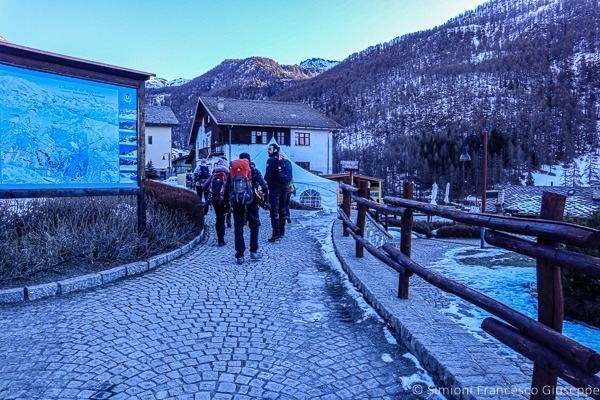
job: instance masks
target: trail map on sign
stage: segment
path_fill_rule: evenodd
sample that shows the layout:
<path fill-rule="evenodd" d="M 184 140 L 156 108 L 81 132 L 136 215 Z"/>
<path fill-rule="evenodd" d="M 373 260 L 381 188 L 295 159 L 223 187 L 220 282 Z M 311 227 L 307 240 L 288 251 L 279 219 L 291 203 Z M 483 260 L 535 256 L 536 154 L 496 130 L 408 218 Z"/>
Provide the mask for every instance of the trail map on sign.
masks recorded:
<path fill-rule="evenodd" d="M 134 89 L 13 67 L 0 64 L 0 188 L 58 188 L 131 186 L 137 183 L 137 131 L 135 126 L 137 118 L 137 93 Z M 122 124 L 126 124 L 127 130 L 119 131 Z"/>

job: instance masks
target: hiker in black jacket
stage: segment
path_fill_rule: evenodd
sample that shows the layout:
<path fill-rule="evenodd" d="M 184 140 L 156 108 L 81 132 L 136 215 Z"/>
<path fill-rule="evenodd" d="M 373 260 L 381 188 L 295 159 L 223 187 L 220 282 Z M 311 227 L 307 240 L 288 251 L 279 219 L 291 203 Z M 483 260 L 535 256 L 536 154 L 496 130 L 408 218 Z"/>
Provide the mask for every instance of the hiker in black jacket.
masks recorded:
<path fill-rule="evenodd" d="M 246 249 L 243 233 L 243 226 L 247 220 L 250 231 L 250 260 L 258 260 L 262 258 L 258 253 L 259 246 L 258 239 L 260 223 L 259 216 L 259 200 L 255 195 L 253 201 L 248 205 L 232 203 L 234 224 L 235 248 L 235 255 L 237 264 L 240 265 L 244 263 L 244 253 Z M 269 191 L 261 173 L 256 167 L 254 163 L 250 162 L 250 155 L 244 152 L 240 154 L 239 158 L 249 160 L 252 177 L 252 189 L 256 190 L 260 187 L 262 190 L 263 196 L 267 196 Z M 228 179 L 227 186 L 227 190 L 231 191 L 231 183 Z"/>
<path fill-rule="evenodd" d="M 285 236 L 285 229 L 287 204 L 287 185 L 283 185 L 278 181 L 279 167 L 279 153 L 280 147 L 276 144 L 270 144 L 267 150 L 269 155 L 267 162 L 265 177 L 264 177 L 269 189 L 270 214 L 272 229 L 272 237 L 267 241 L 274 242 Z"/>

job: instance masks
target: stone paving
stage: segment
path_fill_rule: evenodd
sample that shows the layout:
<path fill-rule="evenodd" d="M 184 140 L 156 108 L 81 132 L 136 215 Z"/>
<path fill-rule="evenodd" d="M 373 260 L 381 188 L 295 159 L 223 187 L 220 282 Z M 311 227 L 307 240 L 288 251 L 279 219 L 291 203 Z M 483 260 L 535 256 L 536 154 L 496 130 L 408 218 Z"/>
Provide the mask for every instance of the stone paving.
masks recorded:
<path fill-rule="evenodd" d="M 213 231 L 209 240 L 186 255 L 146 274 L 91 290 L 33 302 L 0 306 L 0 399 L 165 399 L 229 399 L 260 398 L 275 399 L 418 398 L 402 385 L 402 378 L 412 377 L 421 370 L 409 357 L 402 357 L 407 349 L 386 339 L 383 324 L 376 318 L 368 318 L 342 284 L 342 277 L 324 262 L 316 236 L 296 221 L 291 224 L 284 240 L 273 245 L 265 242 L 269 234 L 267 215 L 263 213 L 260 243 L 264 259 L 239 266 L 234 264 L 232 228 L 227 230 L 227 247 L 215 247 Z M 297 213 L 294 218 L 303 219 L 307 213 Z"/>

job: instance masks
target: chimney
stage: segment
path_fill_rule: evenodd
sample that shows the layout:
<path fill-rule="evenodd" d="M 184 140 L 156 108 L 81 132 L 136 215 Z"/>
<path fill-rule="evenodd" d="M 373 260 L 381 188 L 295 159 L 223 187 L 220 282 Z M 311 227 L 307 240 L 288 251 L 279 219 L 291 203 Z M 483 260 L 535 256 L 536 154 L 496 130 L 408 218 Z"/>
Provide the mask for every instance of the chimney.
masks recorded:
<path fill-rule="evenodd" d="M 224 98 L 222 97 L 218 97 L 217 100 L 217 108 L 219 111 L 223 111 L 224 109 Z"/>
<path fill-rule="evenodd" d="M 593 191 L 592 196 L 593 202 L 600 201 L 600 181 L 591 181 L 590 183 L 590 187 L 591 185 Z"/>

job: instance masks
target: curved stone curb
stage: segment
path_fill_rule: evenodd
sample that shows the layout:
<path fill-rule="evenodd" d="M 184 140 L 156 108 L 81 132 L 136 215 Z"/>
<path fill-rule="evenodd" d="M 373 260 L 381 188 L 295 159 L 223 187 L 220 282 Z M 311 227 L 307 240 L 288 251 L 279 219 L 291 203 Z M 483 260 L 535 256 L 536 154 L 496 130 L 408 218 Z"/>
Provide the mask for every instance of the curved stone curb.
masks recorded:
<path fill-rule="evenodd" d="M 141 274 L 150 271 L 175 259 L 191 251 L 194 247 L 200 243 L 204 243 L 207 236 L 206 226 L 199 235 L 188 243 L 175 250 L 152 257 L 147 260 L 131 263 L 95 273 L 88 274 L 64 280 L 42 284 L 10 289 L 0 290 L 0 304 L 11 303 L 36 300 L 97 287 L 122 279 Z"/>
<path fill-rule="evenodd" d="M 433 307 L 418 294 L 418 286 L 412 286 L 409 300 L 398 300 L 397 295 L 398 274 L 366 252 L 363 259 L 354 258 L 355 244 L 352 238 L 342 236 L 341 221 L 336 220 L 332 227 L 332 235 L 334 251 L 349 279 L 359 290 L 367 301 L 393 329 L 403 343 L 419 360 L 429 373 L 436 377 L 449 392 L 444 393 L 448 398 L 465 400 L 498 398 L 494 391 L 510 388 L 519 390 L 512 398 L 525 399 L 530 380 L 519 368 L 497 354 Z"/>

